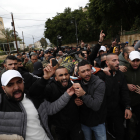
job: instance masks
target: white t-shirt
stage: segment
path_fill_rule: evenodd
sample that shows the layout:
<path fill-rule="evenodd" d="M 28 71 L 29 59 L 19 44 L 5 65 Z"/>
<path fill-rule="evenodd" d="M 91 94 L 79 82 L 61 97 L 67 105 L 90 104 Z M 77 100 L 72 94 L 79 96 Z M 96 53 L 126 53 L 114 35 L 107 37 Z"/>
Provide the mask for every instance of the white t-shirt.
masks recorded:
<path fill-rule="evenodd" d="M 21 101 L 26 111 L 27 115 L 27 123 L 26 134 L 26 138 L 24 139 L 29 140 L 50 140 L 47 135 L 44 129 L 43 128 L 40 124 L 39 116 L 37 111 L 32 102 L 30 99 L 26 98 L 25 94 L 24 97 L 22 101 Z"/>

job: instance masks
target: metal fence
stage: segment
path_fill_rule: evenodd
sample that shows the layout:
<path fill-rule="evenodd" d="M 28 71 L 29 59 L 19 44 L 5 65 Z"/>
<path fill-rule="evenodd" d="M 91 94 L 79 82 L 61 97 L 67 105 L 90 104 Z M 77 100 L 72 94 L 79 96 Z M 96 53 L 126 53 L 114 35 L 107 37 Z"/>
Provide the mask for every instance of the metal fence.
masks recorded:
<path fill-rule="evenodd" d="M 140 30 L 127 31 L 124 30 L 122 34 L 123 35 L 129 35 L 136 34 L 140 34 Z"/>

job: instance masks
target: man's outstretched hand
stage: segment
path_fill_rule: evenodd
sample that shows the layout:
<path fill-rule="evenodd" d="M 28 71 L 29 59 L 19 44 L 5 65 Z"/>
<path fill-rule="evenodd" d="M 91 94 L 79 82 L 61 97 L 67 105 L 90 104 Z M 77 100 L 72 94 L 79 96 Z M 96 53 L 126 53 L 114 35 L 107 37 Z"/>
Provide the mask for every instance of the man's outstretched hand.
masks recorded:
<path fill-rule="evenodd" d="M 52 60 L 50 60 L 50 64 L 47 65 L 44 69 L 44 77 L 43 75 L 44 79 L 48 80 L 49 79 L 50 79 L 55 72 L 56 70 L 56 66 L 53 67 L 52 64 Z"/>
<path fill-rule="evenodd" d="M 74 88 L 73 87 L 72 85 L 68 90 L 67 88 L 67 94 L 68 92 L 69 96 L 72 96 L 75 92 Z"/>
<path fill-rule="evenodd" d="M 100 33 L 99 40 L 99 42 L 103 42 L 105 35 L 103 32 L 103 29 Z"/>

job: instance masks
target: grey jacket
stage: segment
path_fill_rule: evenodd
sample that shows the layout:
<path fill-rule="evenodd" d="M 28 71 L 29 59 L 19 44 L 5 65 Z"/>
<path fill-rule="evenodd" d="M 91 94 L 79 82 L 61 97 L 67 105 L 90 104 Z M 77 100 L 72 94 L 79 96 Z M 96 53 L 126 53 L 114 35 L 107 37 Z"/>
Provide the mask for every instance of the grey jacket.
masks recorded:
<path fill-rule="evenodd" d="M 129 66 L 129 62 L 125 59 L 122 53 L 120 53 L 119 56 L 119 65 L 122 66 L 122 65 L 128 67 Z"/>
<path fill-rule="evenodd" d="M 0 134 L 9 134 L 7 135 L 17 134 L 21 136 L 25 139 L 26 133 L 27 119 L 27 115 L 25 110 L 21 102 L 19 102 L 19 105 L 22 111 L 23 112 L 4 112 L 0 111 Z M 50 132 L 48 125 L 48 115 L 52 115 L 58 112 L 67 105 L 68 101 L 70 100 L 71 96 L 70 97 L 66 91 L 59 99 L 54 102 L 51 103 L 45 100 L 40 105 L 38 109 L 37 108 L 40 117 L 40 121 L 41 121 L 43 127 L 47 133 L 48 137 L 52 140 L 53 140 L 53 138 Z M 1 97 L 1 93 L 0 96 L 0 109 L 1 107 Z"/>
<path fill-rule="evenodd" d="M 92 74 L 91 77 L 90 81 L 86 85 L 82 80 L 78 81 L 74 81 L 81 84 L 81 86 L 86 93 L 86 94 L 81 97 L 82 100 L 84 105 L 80 106 L 80 119 L 81 123 L 89 127 L 93 127 L 103 123 L 105 122 L 106 114 L 106 107 L 105 90 L 105 84 L 99 77 Z"/>
<path fill-rule="evenodd" d="M 139 40 L 134 47 L 136 51 L 140 51 L 140 50 L 137 49 L 140 48 L 140 40 Z"/>

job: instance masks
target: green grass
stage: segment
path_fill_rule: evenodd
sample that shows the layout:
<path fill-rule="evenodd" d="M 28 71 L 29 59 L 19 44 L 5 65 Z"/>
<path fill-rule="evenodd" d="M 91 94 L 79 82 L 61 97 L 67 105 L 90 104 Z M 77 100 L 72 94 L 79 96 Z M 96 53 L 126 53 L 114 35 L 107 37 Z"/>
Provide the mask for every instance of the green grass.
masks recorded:
<path fill-rule="evenodd" d="M 0 64 L 1 63 L 5 60 L 0 60 Z"/>

